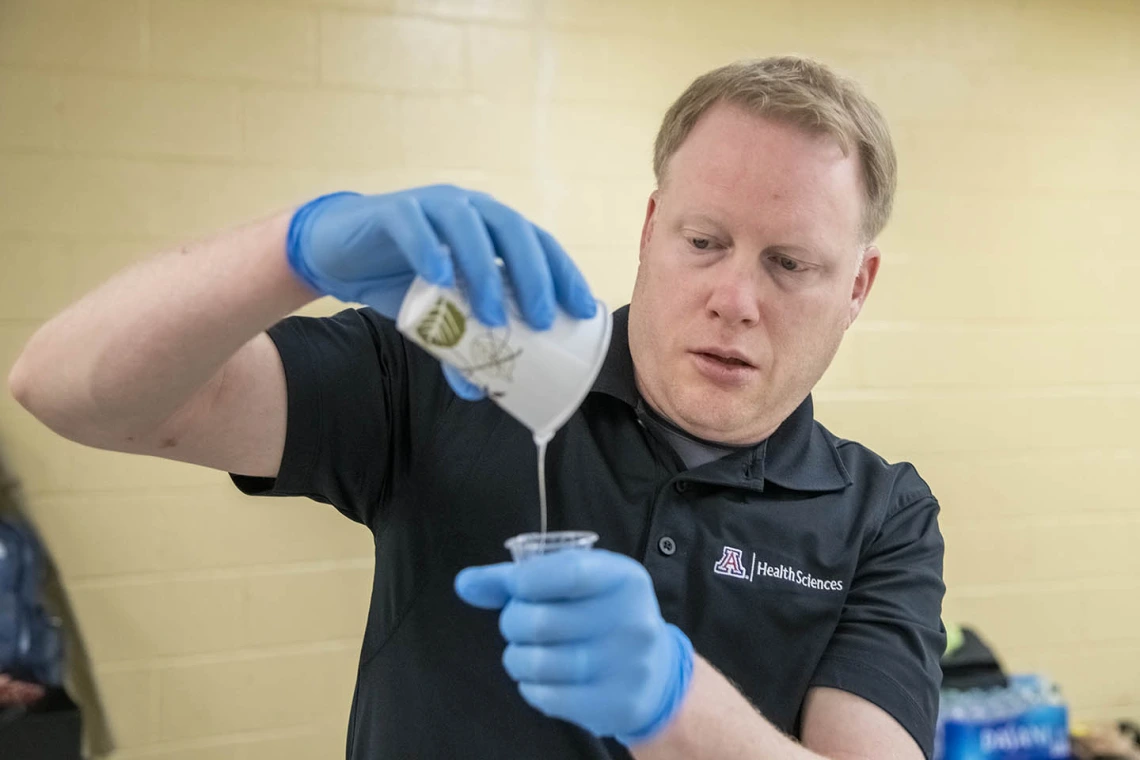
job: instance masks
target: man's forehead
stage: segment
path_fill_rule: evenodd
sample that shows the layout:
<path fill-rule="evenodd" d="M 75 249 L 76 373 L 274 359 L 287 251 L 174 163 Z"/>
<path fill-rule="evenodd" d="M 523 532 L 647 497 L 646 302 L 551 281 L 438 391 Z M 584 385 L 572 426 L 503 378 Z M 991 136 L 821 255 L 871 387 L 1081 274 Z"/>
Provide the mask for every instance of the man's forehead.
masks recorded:
<path fill-rule="evenodd" d="M 861 223 L 862 194 L 857 167 L 837 152 L 835 161 L 801 161 L 785 156 L 768 157 L 758 156 L 734 158 L 730 152 L 715 148 L 706 155 L 674 156 L 682 159 L 672 166 L 661 189 L 661 201 L 676 214 L 683 214 L 686 219 L 720 225 L 773 225 L 790 230 L 813 230 L 821 224 L 851 226 L 857 230 Z"/>

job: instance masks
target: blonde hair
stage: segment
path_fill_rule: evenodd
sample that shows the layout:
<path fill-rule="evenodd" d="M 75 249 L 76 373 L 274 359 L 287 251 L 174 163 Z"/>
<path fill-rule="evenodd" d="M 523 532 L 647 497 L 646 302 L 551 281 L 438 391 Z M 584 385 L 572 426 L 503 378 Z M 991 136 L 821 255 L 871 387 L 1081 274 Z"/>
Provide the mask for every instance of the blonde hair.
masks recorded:
<path fill-rule="evenodd" d="M 756 114 L 834 138 L 846 156 L 856 150 L 860 163 L 865 199 L 862 231 L 868 244 L 883 230 L 890 215 L 897 179 L 897 160 L 888 128 L 883 115 L 855 82 L 839 75 L 824 64 L 802 57 L 783 56 L 736 62 L 711 71 L 697 78 L 673 104 L 664 117 L 655 142 L 653 169 L 659 187 L 663 182 L 668 162 L 702 116 L 715 104 L 726 101 Z"/>

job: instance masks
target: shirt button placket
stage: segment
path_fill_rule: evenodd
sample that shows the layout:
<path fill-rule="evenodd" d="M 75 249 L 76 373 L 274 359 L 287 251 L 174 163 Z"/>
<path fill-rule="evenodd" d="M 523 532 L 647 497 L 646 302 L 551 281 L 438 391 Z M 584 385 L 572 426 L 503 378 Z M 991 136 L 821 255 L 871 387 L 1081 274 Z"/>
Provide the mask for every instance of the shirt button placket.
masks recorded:
<path fill-rule="evenodd" d="M 683 479 L 678 479 L 658 493 L 647 533 L 648 540 L 643 561 L 652 578 L 662 615 L 668 620 L 681 624 L 685 619 L 685 597 L 687 562 L 681 544 L 691 532 L 686 517 L 690 510 L 685 496 L 677 497 L 689 488 L 689 483 Z"/>
<path fill-rule="evenodd" d="M 666 535 L 658 539 L 657 546 L 659 553 L 666 557 L 671 557 L 677 552 L 677 544 L 673 537 Z M 688 481 L 679 478 L 673 485 L 675 491 L 679 494 L 684 494 L 688 489 Z"/>

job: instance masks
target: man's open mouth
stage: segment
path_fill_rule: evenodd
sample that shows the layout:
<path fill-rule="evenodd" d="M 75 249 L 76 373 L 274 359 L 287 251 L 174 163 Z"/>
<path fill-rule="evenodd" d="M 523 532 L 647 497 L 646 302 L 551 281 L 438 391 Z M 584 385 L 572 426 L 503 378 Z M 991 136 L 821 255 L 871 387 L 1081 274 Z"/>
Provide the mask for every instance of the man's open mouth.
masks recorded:
<path fill-rule="evenodd" d="M 697 352 L 703 356 L 709 358 L 729 366 L 751 367 L 751 364 L 741 359 L 735 357 L 727 356 L 706 352 Z"/>

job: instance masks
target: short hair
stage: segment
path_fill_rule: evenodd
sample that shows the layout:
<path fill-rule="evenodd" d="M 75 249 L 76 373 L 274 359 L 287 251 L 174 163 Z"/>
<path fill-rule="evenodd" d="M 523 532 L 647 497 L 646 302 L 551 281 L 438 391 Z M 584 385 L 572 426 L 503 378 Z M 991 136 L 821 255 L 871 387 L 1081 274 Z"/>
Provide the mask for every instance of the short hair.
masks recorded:
<path fill-rule="evenodd" d="M 734 62 L 696 78 L 665 114 L 655 142 L 653 167 L 658 187 L 663 183 L 668 162 L 703 115 L 714 105 L 725 101 L 758 115 L 802 128 L 812 133 L 829 135 L 835 139 L 846 156 L 857 150 L 865 196 L 862 230 L 866 242 L 873 241 L 886 225 L 890 214 L 897 181 L 897 159 L 887 124 L 881 112 L 854 81 L 841 76 L 823 63 L 791 55 Z"/>

